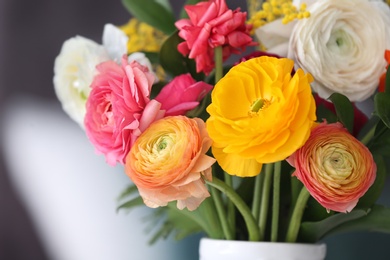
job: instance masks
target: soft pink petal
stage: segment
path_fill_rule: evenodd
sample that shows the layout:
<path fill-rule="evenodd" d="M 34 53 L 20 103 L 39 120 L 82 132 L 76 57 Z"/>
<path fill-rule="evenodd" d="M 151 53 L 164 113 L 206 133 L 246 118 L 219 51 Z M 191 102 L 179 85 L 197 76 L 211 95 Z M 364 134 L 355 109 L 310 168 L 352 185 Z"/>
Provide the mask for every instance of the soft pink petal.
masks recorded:
<path fill-rule="evenodd" d="M 151 100 L 145 107 L 140 121 L 139 128 L 141 132 L 145 130 L 152 122 L 154 122 L 160 113 L 161 103 L 160 103 L 156 100 Z"/>
<path fill-rule="evenodd" d="M 153 74 L 149 72 L 147 68 L 136 62 L 128 64 L 125 55 L 120 65 L 112 61 L 105 62 L 97 66 L 98 72 L 91 85 L 92 89 L 86 105 L 85 128 L 88 137 L 98 153 L 104 154 L 108 163 L 113 166 L 117 162 L 124 163 L 125 158 L 136 138 L 141 132 L 138 127 L 145 126 L 151 121 L 151 116 L 157 117 L 161 117 L 160 111 L 153 113 L 153 104 L 148 106 L 151 87 L 153 83 L 151 76 L 154 78 Z M 142 117 L 145 107 L 148 107 L 146 115 Z"/>

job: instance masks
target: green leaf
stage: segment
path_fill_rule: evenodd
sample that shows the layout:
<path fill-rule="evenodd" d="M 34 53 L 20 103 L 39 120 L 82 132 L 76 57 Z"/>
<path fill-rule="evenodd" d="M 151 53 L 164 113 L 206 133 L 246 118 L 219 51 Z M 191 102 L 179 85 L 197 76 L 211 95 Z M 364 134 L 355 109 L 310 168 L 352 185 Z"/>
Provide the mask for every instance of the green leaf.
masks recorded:
<path fill-rule="evenodd" d="M 155 0 L 156 2 L 160 4 L 170 12 L 172 13 L 173 11 L 172 7 L 169 0 Z"/>
<path fill-rule="evenodd" d="M 178 36 L 178 32 L 176 32 L 166 39 L 166 40 L 161 47 L 160 54 L 160 63 L 164 70 L 174 76 L 175 76 L 189 72 L 188 71 L 186 59 L 177 49 L 178 44 L 183 40 Z"/>
<path fill-rule="evenodd" d="M 368 208 L 372 207 L 380 196 L 382 192 L 385 183 L 386 177 L 386 165 L 384 160 L 382 156 L 378 155 L 374 155 L 374 158 L 377 168 L 376 178 L 374 183 L 373 184 L 369 189 L 364 196 L 360 198 L 358 204 L 355 208 Z"/>
<path fill-rule="evenodd" d="M 197 209 L 193 211 L 190 211 L 186 209 L 180 210 L 177 208 L 175 203 L 168 203 L 168 213 L 170 217 L 175 216 L 175 214 L 184 220 L 191 221 L 195 222 L 199 229 L 206 233 L 208 237 L 218 239 L 222 238 L 223 234 L 222 229 L 215 211 L 215 206 L 212 199 L 209 197 L 203 201 Z M 180 226 L 180 221 L 176 223 Z"/>
<path fill-rule="evenodd" d="M 211 102 L 211 93 L 208 93 L 202 100 L 199 105 L 195 108 L 191 110 L 186 113 L 186 116 L 192 118 L 197 117 L 202 119 L 205 121 L 209 118 L 209 114 L 207 113 L 206 108 Z"/>
<path fill-rule="evenodd" d="M 378 116 L 372 115 L 364 125 L 358 134 L 357 139 L 362 140 L 365 135 L 372 130 L 372 128 L 376 127 L 378 123 L 380 120 Z"/>
<path fill-rule="evenodd" d="M 171 223 L 173 224 L 175 232 L 175 239 L 179 240 L 184 238 L 192 234 L 202 232 L 202 229 L 200 225 L 196 222 L 189 218 L 187 218 L 183 217 L 182 212 L 179 210 L 169 210 L 168 213 L 168 217 Z"/>
<path fill-rule="evenodd" d="M 151 245 L 155 244 L 158 240 L 162 239 L 166 239 L 172 232 L 174 228 L 172 224 L 173 223 L 167 222 L 165 223 L 164 223 L 152 237 L 149 241 L 150 246 Z"/>
<path fill-rule="evenodd" d="M 176 29 L 175 24 L 175 18 L 173 13 L 167 9 L 167 5 L 161 3 L 161 0 L 121 0 L 126 9 L 136 18 L 141 21 L 146 23 L 168 35 L 172 34 Z"/>
<path fill-rule="evenodd" d="M 390 234 L 390 208 L 385 207 L 381 205 L 374 205 L 371 209 L 368 215 L 361 218 L 357 218 L 351 221 L 343 223 L 343 225 L 340 225 L 329 233 L 329 235 L 354 231 L 364 231 L 377 232 L 386 233 Z"/>
<path fill-rule="evenodd" d="M 300 241 L 305 242 L 313 243 L 321 239 L 334 229 L 344 223 L 357 219 L 361 218 L 367 215 L 369 210 L 357 209 L 359 210 L 354 210 L 348 213 L 339 213 L 329 217 L 321 221 L 315 222 L 303 222 L 301 225 L 299 236 Z"/>
<path fill-rule="evenodd" d="M 189 216 L 194 218 L 193 219 L 203 228 L 201 229 L 211 238 L 219 239 L 223 237 L 223 233 L 222 228 L 217 215 L 215 205 L 213 199 L 209 197 L 209 198 L 205 199 L 197 209 L 191 212 L 187 211 Z"/>
<path fill-rule="evenodd" d="M 129 210 L 135 207 L 144 205 L 143 199 L 139 196 L 136 197 L 123 203 L 117 207 L 117 211 L 122 210 L 120 209 L 125 209 Z"/>
<path fill-rule="evenodd" d="M 178 34 L 178 30 L 176 32 L 169 36 L 165 41 L 161 47 L 160 54 L 160 63 L 164 70 L 168 73 L 172 75 L 173 77 L 181 74 L 190 73 L 194 79 L 199 81 L 204 79 L 204 74 L 200 73 L 196 73 L 196 66 L 194 60 L 191 60 L 181 54 L 177 49 L 178 44 L 183 41 Z"/>
<path fill-rule="evenodd" d="M 337 122 L 337 116 L 330 110 L 323 105 L 321 104 L 317 106 L 316 111 L 317 118 L 319 121 L 323 121 L 324 119 L 329 123 L 333 123 Z"/>
<path fill-rule="evenodd" d="M 353 132 L 354 114 L 354 109 L 352 104 L 347 97 L 341 94 L 337 93 L 333 93 L 329 98 L 329 100 L 331 100 L 334 105 L 336 110 L 336 114 L 338 119 L 348 130 L 351 134 Z"/>
<path fill-rule="evenodd" d="M 386 73 L 385 82 L 385 93 L 389 93 L 390 91 L 390 65 L 387 69 Z"/>
<path fill-rule="evenodd" d="M 389 128 L 390 128 L 390 94 L 386 93 L 377 93 L 374 98 L 375 110 L 375 114 L 378 115 L 385 125 Z"/>
<path fill-rule="evenodd" d="M 164 81 L 160 81 L 158 82 L 153 84 L 150 95 L 151 100 L 152 99 L 156 98 L 156 97 L 167 84 L 169 82 Z"/>
<path fill-rule="evenodd" d="M 390 129 L 385 125 L 383 121 L 379 120 L 375 128 L 375 132 L 373 137 L 371 141 L 367 144 L 367 146 L 373 154 L 379 154 L 386 157 L 390 157 L 390 148 L 389 150 L 390 144 Z"/>
<path fill-rule="evenodd" d="M 193 234 L 202 232 L 204 230 L 202 228 L 193 218 L 187 217 L 188 212 L 186 209 L 182 210 L 177 209 L 175 202 L 171 202 L 168 207 L 160 208 L 160 213 L 156 211 L 153 217 L 155 221 L 150 222 L 153 228 L 157 227 L 157 230 L 149 241 L 149 244 L 153 244 L 157 241 L 161 239 L 165 239 L 173 233 L 175 240 L 180 240 L 188 236 Z M 160 223 L 162 218 L 164 218 L 162 224 L 160 224 L 155 220 L 160 220 Z M 162 211 L 163 215 L 161 213 Z"/>
<path fill-rule="evenodd" d="M 209 238 L 221 239 L 223 236 L 222 230 L 215 213 L 215 207 L 212 199 L 207 197 L 196 210 L 192 211 L 185 209 L 181 210 L 176 207 L 176 202 L 170 202 L 166 207 L 162 207 L 153 212 L 153 215 L 149 217 L 148 221 L 150 225 L 149 233 L 155 230 L 149 242 L 151 245 L 160 239 L 164 239 L 172 234 L 175 239 L 179 240 L 196 233 L 205 233 Z"/>
<path fill-rule="evenodd" d="M 149 59 L 152 64 L 158 64 L 159 62 L 159 54 L 156 52 L 143 52 L 148 59 Z"/>
<path fill-rule="evenodd" d="M 332 211 L 328 213 L 326 209 L 315 199 L 312 197 L 310 197 L 307 203 L 302 222 L 308 221 L 309 222 L 321 221 L 335 214 L 336 213 Z"/>
<path fill-rule="evenodd" d="M 138 192 L 138 188 L 133 184 L 130 185 L 123 191 L 122 192 L 119 196 L 118 199 L 118 201 L 120 201 L 124 199 L 137 193 Z"/>

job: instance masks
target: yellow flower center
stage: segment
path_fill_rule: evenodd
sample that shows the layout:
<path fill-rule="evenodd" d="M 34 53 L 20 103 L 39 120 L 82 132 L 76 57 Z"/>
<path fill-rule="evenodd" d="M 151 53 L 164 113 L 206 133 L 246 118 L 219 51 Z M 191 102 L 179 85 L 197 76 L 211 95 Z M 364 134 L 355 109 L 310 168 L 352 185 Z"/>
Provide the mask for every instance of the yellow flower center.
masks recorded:
<path fill-rule="evenodd" d="M 257 99 L 257 100 L 253 102 L 250 108 L 249 115 L 252 116 L 257 115 L 259 111 L 261 111 L 267 108 L 271 105 L 271 100 L 264 99 L 260 98 L 262 99 Z"/>
<path fill-rule="evenodd" d="M 169 142 L 173 142 L 172 141 L 169 137 L 163 136 L 161 137 L 160 137 L 158 141 L 156 143 L 156 150 L 159 152 L 165 149 L 166 148 L 167 148 Z"/>
<path fill-rule="evenodd" d="M 340 151 L 336 148 L 332 153 L 326 156 L 323 165 L 326 172 L 329 176 L 335 179 L 345 179 L 349 177 L 353 171 L 353 167 L 351 163 L 353 163 L 353 159 L 352 155 L 345 151 Z"/>

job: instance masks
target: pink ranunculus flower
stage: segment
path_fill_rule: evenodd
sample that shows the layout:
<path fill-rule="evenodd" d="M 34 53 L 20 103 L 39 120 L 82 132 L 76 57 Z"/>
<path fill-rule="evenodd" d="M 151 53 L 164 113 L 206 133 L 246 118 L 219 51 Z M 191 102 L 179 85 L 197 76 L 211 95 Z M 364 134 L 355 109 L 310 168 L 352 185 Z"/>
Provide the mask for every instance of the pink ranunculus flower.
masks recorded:
<path fill-rule="evenodd" d="M 340 212 L 350 212 L 356 205 L 358 201 L 366 192 L 373 183 L 376 177 L 376 165 L 368 148 L 354 137 L 345 129 L 341 123 L 328 124 L 324 122 L 313 128 L 307 143 L 286 160 L 296 169 L 293 175 L 297 177 L 305 186 L 313 197 L 324 207 L 328 210 Z"/>
<path fill-rule="evenodd" d="M 228 9 L 225 0 L 210 0 L 197 3 L 196 5 L 186 5 L 185 9 L 190 19 L 182 19 L 174 23 L 179 30 L 179 36 L 186 40 L 178 45 L 178 51 L 184 55 L 189 55 L 189 58 L 195 59 L 198 73 L 202 71 L 206 74 L 210 73 L 214 67 L 214 47 L 223 46 L 223 59 L 225 60 L 233 53 L 238 53 L 247 46 L 256 45 L 249 33 L 251 29 L 251 25 L 246 25 L 246 12 L 241 12 L 239 8 L 235 10 Z"/>
<path fill-rule="evenodd" d="M 145 67 L 136 62 L 127 63 L 127 56 L 123 56 L 122 65 L 117 64 L 113 61 L 108 61 L 100 64 L 96 67 L 99 73 L 95 77 L 91 85 L 92 89 L 86 105 L 85 127 L 87 136 L 95 147 L 96 151 L 105 155 L 107 163 L 114 166 L 116 162 L 125 163 L 125 158 L 135 140 L 153 121 L 163 117 L 164 111 L 160 110 L 161 104 L 157 101 L 148 99 L 154 79 L 154 75 Z"/>
<path fill-rule="evenodd" d="M 210 92 L 213 86 L 204 82 L 196 82 L 190 74 L 183 74 L 176 77 L 164 87 L 156 97 L 155 99 L 161 103 L 161 109 L 165 111 L 165 116 L 183 115 L 187 112 L 193 109 L 198 106 L 200 102 L 208 92 Z"/>
<path fill-rule="evenodd" d="M 180 209 L 188 208 L 188 210 L 194 210 L 210 195 L 203 179 L 212 180 L 211 166 L 215 163 L 215 159 L 205 154 L 210 148 L 212 142 L 207 133 L 205 124 L 201 119 L 197 118 L 191 119 L 184 116 L 169 116 L 154 122 L 146 129 L 136 141 L 126 158 L 125 171 L 137 187 L 142 198 L 147 206 L 154 208 L 167 205 L 168 202 L 177 201 L 177 207 Z"/>

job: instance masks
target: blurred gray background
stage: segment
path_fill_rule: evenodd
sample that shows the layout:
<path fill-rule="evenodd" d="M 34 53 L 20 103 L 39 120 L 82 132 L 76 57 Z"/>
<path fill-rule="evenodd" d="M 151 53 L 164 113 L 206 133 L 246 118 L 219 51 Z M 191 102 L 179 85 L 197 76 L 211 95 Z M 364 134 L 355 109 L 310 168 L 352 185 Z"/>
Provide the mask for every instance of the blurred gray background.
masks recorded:
<path fill-rule="evenodd" d="M 190 239 L 179 243 L 170 239 L 149 248 L 147 244 L 149 237 L 142 219 L 149 212 L 141 210 L 126 214 L 116 211 L 116 198 L 129 182 L 122 169 L 108 167 L 101 156 L 97 156 L 88 142 L 82 130 L 63 113 L 54 93 L 52 80 L 54 60 L 59 53 L 64 41 L 79 34 L 100 44 L 104 23 L 119 25 L 125 24 L 131 16 L 123 7 L 120 0 L 113 1 L 103 0 L 38 0 L 34 1 L 14 0 L 0 0 L 0 151 L 0 260 L 34 260 L 57 259 L 71 260 L 126 259 L 175 259 L 175 254 L 180 259 L 189 254 L 188 259 L 197 259 L 198 238 Z M 181 6 L 182 1 L 176 1 L 175 5 Z"/>

